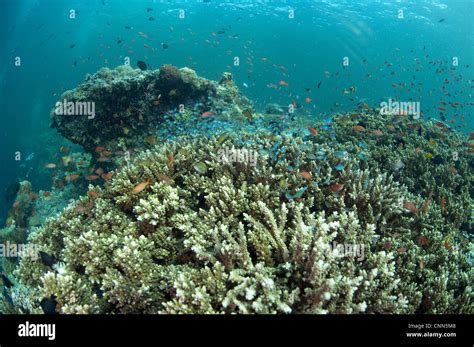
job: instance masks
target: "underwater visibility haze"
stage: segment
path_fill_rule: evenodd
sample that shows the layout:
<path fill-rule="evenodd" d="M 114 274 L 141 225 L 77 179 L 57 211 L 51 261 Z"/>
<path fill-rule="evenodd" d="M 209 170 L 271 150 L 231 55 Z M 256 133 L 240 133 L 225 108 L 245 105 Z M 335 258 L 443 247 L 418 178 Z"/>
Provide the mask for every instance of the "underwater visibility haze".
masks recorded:
<path fill-rule="evenodd" d="M 323 313 L 473 314 L 473 193 L 474 139 L 473 124 L 474 2 L 468 0 L 326 1 L 250 1 L 0 0 L 0 65 L 1 153 L 0 312 L 8 314 L 208 313 L 269 314 Z"/>

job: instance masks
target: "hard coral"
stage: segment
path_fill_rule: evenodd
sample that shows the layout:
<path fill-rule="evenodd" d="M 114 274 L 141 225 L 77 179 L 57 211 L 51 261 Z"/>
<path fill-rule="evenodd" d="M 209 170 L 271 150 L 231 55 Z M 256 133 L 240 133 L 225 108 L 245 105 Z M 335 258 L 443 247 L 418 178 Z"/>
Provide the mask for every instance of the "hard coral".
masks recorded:
<path fill-rule="evenodd" d="M 444 217 L 440 208 L 433 208 L 430 213 L 413 215 L 403 208 L 404 202 L 421 200 L 390 176 L 374 169 L 358 169 L 359 162 L 347 159 L 347 170 L 340 171 L 332 169 L 340 160 L 340 153 L 309 138 L 279 136 L 267 133 L 195 140 L 188 143 L 168 143 L 142 153 L 134 162 L 118 171 L 103 189 L 97 188 L 30 235 L 30 241 L 58 260 L 52 267 L 25 257 L 16 271 L 17 279 L 29 290 L 14 303 L 18 311 L 38 311 L 40 300 L 54 296 L 57 310 L 63 313 L 404 313 L 473 313 L 471 284 L 473 277 L 466 255 L 469 251 L 469 243 L 463 243 L 450 224 L 439 224 Z M 224 146 L 258 151 L 256 167 L 240 162 L 223 161 L 218 152 Z M 311 173 L 311 183 L 299 173 L 302 169 Z M 430 242 L 420 244 L 420 234 Z M 314 157 L 323 150 L 325 157 Z M 340 189 L 331 189 L 335 183 Z"/>

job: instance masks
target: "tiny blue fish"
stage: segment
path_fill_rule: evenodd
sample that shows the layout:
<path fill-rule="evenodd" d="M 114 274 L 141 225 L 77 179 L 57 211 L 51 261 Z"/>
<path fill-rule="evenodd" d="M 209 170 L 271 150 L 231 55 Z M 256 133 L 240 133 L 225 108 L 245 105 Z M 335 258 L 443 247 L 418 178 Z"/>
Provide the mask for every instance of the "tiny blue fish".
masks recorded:
<path fill-rule="evenodd" d="M 368 148 L 368 144 L 366 142 L 362 141 L 360 141 L 359 143 L 358 141 L 358 146 L 362 148 L 366 149 Z"/>
<path fill-rule="evenodd" d="M 338 151 L 334 152 L 335 157 L 340 158 L 347 158 L 348 156 L 348 152 L 346 151 Z"/>
<path fill-rule="evenodd" d="M 358 153 L 357 157 L 362 160 L 367 161 L 368 159 L 367 155 L 365 153 L 361 152 L 359 153 Z"/>
<path fill-rule="evenodd" d="M 307 189 L 309 187 L 304 187 L 300 189 L 293 195 L 292 195 L 290 191 L 288 191 L 285 193 L 285 197 L 289 200 L 301 198 L 304 193 Z"/>
<path fill-rule="evenodd" d="M 25 160 L 28 161 L 32 160 L 34 157 L 34 153 L 32 153 L 29 155 L 28 156 Z"/>
<path fill-rule="evenodd" d="M 344 164 L 340 163 L 341 164 L 337 164 L 335 167 L 336 170 L 340 171 L 344 170 L 345 166 Z"/>

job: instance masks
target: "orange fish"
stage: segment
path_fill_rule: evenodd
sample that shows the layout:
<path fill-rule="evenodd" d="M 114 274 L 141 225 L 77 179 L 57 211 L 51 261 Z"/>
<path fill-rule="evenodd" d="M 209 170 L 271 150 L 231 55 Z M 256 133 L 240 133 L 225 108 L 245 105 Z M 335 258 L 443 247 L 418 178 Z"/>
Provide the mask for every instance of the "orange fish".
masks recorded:
<path fill-rule="evenodd" d="M 301 176 L 305 179 L 307 180 L 311 180 L 312 178 L 312 177 L 311 173 L 303 170 L 304 171 L 300 171 L 299 174 Z"/>
<path fill-rule="evenodd" d="M 49 163 L 45 165 L 45 168 L 52 169 L 56 168 L 56 164 L 52 163 Z"/>
<path fill-rule="evenodd" d="M 383 134 L 383 133 L 380 129 L 376 129 L 372 131 L 372 134 L 376 136 L 382 136 Z"/>
<path fill-rule="evenodd" d="M 102 156 L 106 156 L 106 157 L 111 155 L 112 153 L 111 151 L 105 150 L 101 152 L 100 155 Z"/>
<path fill-rule="evenodd" d="M 16 209 L 20 206 L 20 201 L 18 200 L 16 200 L 12 206 L 15 210 Z"/>
<path fill-rule="evenodd" d="M 150 46 L 145 43 L 144 42 L 144 46 L 143 44 L 144 48 L 150 48 Z"/>
<path fill-rule="evenodd" d="M 288 82 L 284 81 L 285 80 L 280 80 L 279 83 L 280 86 L 288 86 Z"/>
<path fill-rule="evenodd" d="M 207 112 L 202 113 L 200 117 L 202 118 L 206 118 L 210 117 L 214 115 L 214 112 L 210 111 L 205 111 Z"/>
<path fill-rule="evenodd" d="M 305 100 L 306 103 L 311 103 L 312 101 L 313 100 L 309 97 L 306 97 Z"/>
<path fill-rule="evenodd" d="M 445 111 L 447 109 L 444 107 L 440 106 L 436 108 L 441 111 Z"/>
<path fill-rule="evenodd" d="M 308 127 L 308 129 L 312 135 L 316 135 L 314 136 L 318 135 L 318 131 L 314 128 L 310 127 Z"/>
<path fill-rule="evenodd" d="M 451 248 L 450 244 L 449 243 L 448 239 L 445 239 L 444 244 L 445 249 L 450 250 Z"/>
<path fill-rule="evenodd" d="M 135 193 L 139 193 L 140 192 L 149 186 L 151 182 L 149 179 L 146 180 L 140 183 L 133 188 L 133 192 Z"/>
<path fill-rule="evenodd" d="M 419 246 L 423 247 L 425 246 L 429 246 L 429 241 L 427 237 L 425 236 L 422 236 L 418 237 L 418 242 Z"/>
<path fill-rule="evenodd" d="M 366 130 L 365 129 L 363 126 L 359 125 L 355 125 L 351 127 L 353 128 L 352 129 L 358 132 L 362 132 Z"/>
<path fill-rule="evenodd" d="M 50 192 L 46 191 L 44 191 L 43 194 L 44 197 L 49 197 L 50 196 Z"/>
<path fill-rule="evenodd" d="M 423 210 L 426 214 L 428 212 L 430 203 L 431 203 L 431 198 L 433 193 L 431 191 L 428 195 L 428 196 L 423 205 Z"/>
<path fill-rule="evenodd" d="M 446 200 L 445 196 L 443 195 L 441 199 L 440 206 L 441 204 L 441 210 L 443 211 L 445 210 Z"/>
<path fill-rule="evenodd" d="M 106 156 L 102 156 L 98 158 L 97 161 L 100 162 L 108 162 L 110 161 L 109 158 L 105 157 Z"/>
<path fill-rule="evenodd" d="M 101 146 L 97 146 L 95 150 L 97 153 L 100 153 L 106 150 L 107 149 Z"/>
<path fill-rule="evenodd" d="M 414 214 L 416 214 L 418 213 L 418 209 L 412 202 L 406 201 L 405 201 L 403 205 L 403 208 L 410 212 Z"/>
<path fill-rule="evenodd" d="M 172 154 L 168 154 L 167 157 L 167 166 L 171 168 L 173 166 L 174 160 L 174 156 Z"/>
<path fill-rule="evenodd" d="M 334 193 L 337 192 L 341 191 L 344 187 L 344 184 L 334 183 L 336 184 L 331 185 L 329 188 L 330 191 Z"/>
<path fill-rule="evenodd" d="M 368 104 L 364 102 L 363 101 L 363 105 L 366 110 L 370 111 L 371 110 Z"/>
<path fill-rule="evenodd" d="M 100 176 L 96 175 L 87 175 L 89 176 L 85 176 L 85 179 L 89 181 L 91 181 L 96 180 L 100 178 Z"/>
<path fill-rule="evenodd" d="M 105 181 L 107 181 L 112 177 L 113 173 L 114 172 L 110 172 L 103 174 L 102 177 Z"/>
<path fill-rule="evenodd" d="M 99 175 L 102 175 L 104 172 L 105 171 L 101 168 L 99 168 L 95 170 L 95 173 Z"/>
<path fill-rule="evenodd" d="M 94 191 L 90 191 L 87 193 L 89 197 L 94 198 L 98 198 L 99 196 L 100 195 L 96 192 Z"/>
<path fill-rule="evenodd" d="M 398 253 L 406 253 L 407 249 L 406 247 L 399 247 L 397 250 Z"/>
<path fill-rule="evenodd" d="M 72 175 L 68 175 L 64 177 L 65 180 L 69 182 L 76 180 L 81 176 L 78 174 L 70 174 Z"/>
<path fill-rule="evenodd" d="M 159 174 L 158 176 L 161 180 L 170 185 L 172 185 L 174 183 L 173 179 L 168 176 L 163 174 Z"/>

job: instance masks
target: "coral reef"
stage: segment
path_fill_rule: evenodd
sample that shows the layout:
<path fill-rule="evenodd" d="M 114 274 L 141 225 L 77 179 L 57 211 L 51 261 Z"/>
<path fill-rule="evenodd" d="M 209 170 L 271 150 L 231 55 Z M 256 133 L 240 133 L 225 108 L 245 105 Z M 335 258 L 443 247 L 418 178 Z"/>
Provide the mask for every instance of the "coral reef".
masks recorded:
<path fill-rule="evenodd" d="M 211 112 L 222 117 L 232 117 L 243 118 L 242 111 L 251 107 L 249 100 L 240 95 L 229 73 L 225 73 L 220 83 L 199 77 L 194 71 L 186 67 L 179 69 L 171 65 L 164 65 L 157 71 L 134 69 L 129 66 L 120 66 L 112 70 L 104 68 L 92 75 L 88 75 L 85 81 L 74 89 L 64 92 L 58 102 L 95 102 L 95 116 L 57 114 L 55 107 L 51 112 L 51 126 L 57 129 L 64 137 L 82 146 L 90 153 L 95 153 L 97 145 L 114 151 L 149 147 L 143 139 L 148 135 L 153 135 L 169 114 L 176 114 L 179 118 L 183 112 L 193 112 L 197 118 L 204 112 Z"/>
<path fill-rule="evenodd" d="M 287 136 L 267 132 L 230 134 L 184 142 L 168 142 L 143 152 L 132 162 L 117 171 L 104 187 L 91 187 L 87 195 L 72 203 L 59 215 L 30 233 L 29 242 L 39 247 L 47 259 L 23 258 L 14 273 L 18 284 L 7 290 L 10 300 L 3 300 L 4 311 L 42 313 L 44 299 L 54 303 L 55 311 L 62 313 L 473 313 L 473 275 L 468 255 L 472 247 L 469 234 L 459 230 L 467 223 L 466 198 L 470 202 L 470 179 L 463 174 L 472 159 L 460 156 L 456 165 L 460 177 L 446 181 L 443 195 L 460 188 L 446 206 L 435 201 L 438 191 L 425 199 L 420 191 L 437 187 L 417 187 L 418 173 L 426 163 L 419 160 L 408 163 L 409 155 L 387 140 L 387 145 L 375 138 L 361 147 L 359 134 L 350 135 L 353 118 L 344 114 L 327 124 L 315 124 L 321 135 L 306 134 Z M 223 160 L 220 151 L 224 148 L 255 150 L 258 154 L 256 167 L 244 162 Z M 407 176 L 397 174 L 390 162 L 402 154 Z M 359 116 L 368 132 L 377 120 L 375 115 Z M 458 136 L 446 132 L 446 140 L 453 149 Z M 417 133 L 407 140 L 406 147 L 424 138 Z M 377 153 L 369 159 L 358 155 L 362 152 Z M 172 79 L 177 71 L 170 69 L 166 77 Z M 369 152 L 365 145 L 378 147 Z"/>

